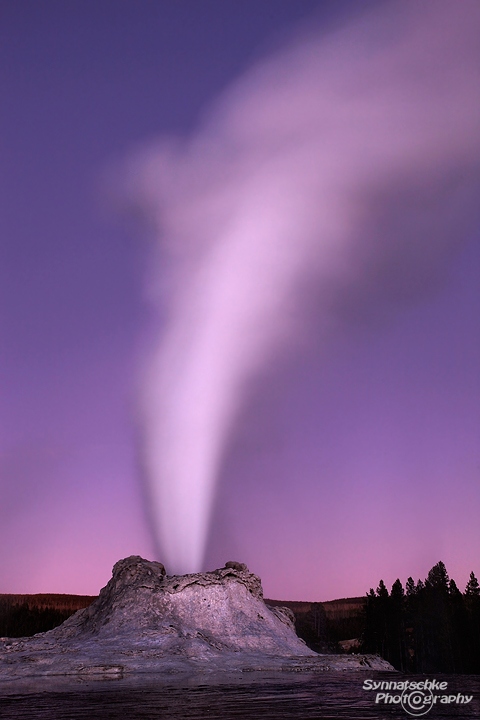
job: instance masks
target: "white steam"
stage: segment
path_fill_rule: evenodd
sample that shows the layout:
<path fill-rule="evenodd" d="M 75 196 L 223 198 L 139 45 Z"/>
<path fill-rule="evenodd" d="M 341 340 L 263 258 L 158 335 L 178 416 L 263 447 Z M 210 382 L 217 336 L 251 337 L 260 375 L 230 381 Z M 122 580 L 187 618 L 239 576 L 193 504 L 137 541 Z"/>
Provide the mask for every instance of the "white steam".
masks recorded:
<path fill-rule="evenodd" d="M 223 452 L 245 396 L 247 384 L 295 334 L 300 311 L 311 312 L 314 295 L 316 327 L 326 329 L 353 288 L 366 287 L 385 266 L 394 276 L 398 258 L 408 274 L 409 262 L 427 272 L 470 228 L 477 201 L 480 142 L 479 124 L 480 4 L 475 0 L 404 0 L 384 3 L 380 9 L 324 36 L 311 34 L 256 67 L 225 94 L 196 135 L 187 142 L 163 140 L 136 159 L 132 173 L 135 195 L 155 225 L 159 249 L 153 260 L 149 294 L 158 312 L 158 324 L 141 396 L 142 452 L 157 540 L 169 571 L 197 572 L 202 566 L 215 490 Z"/>

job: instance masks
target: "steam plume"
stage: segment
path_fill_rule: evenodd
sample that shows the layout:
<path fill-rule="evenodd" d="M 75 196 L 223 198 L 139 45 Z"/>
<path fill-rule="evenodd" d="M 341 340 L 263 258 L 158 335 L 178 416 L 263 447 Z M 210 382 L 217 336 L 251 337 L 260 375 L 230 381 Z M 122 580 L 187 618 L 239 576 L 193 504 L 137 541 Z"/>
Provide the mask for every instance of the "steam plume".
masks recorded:
<path fill-rule="evenodd" d="M 316 327 L 324 332 L 344 308 L 375 291 L 372 302 L 382 302 L 382 293 L 407 296 L 445 265 L 453 248 L 470 232 L 478 204 L 479 130 L 480 4 L 475 0 L 405 0 L 390 2 L 326 35 L 305 34 L 282 51 L 253 68 L 220 99 L 196 134 L 186 142 L 164 138 L 137 158 L 132 171 L 136 196 L 154 224 L 158 243 L 148 289 L 159 316 L 141 396 L 144 462 L 157 537 L 170 570 L 189 573 L 201 569 L 208 534 L 211 509 L 224 449 L 251 379 L 265 367 L 270 357 L 295 339 L 300 313 L 315 313 Z"/>

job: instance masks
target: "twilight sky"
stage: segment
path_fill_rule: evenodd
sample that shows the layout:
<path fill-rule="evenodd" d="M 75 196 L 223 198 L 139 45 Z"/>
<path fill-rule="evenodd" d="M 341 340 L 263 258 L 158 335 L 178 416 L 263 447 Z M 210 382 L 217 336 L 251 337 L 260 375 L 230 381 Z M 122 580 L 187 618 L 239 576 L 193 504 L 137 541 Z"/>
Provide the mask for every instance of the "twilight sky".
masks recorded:
<path fill-rule="evenodd" d="M 193 562 L 208 570 L 237 558 L 261 576 L 267 598 L 317 600 L 364 594 L 372 584 L 422 577 L 441 559 L 462 590 L 471 570 L 480 573 L 480 223 L 477 209 L 480 171 L 479 11 L 475 0 L 400 3 L 308 0 L 0 0 L 0 390 L 0 592 L 99 592 L 117 559 L 134 553 L 164 561 L 168 571 L 189 569 Z"/>

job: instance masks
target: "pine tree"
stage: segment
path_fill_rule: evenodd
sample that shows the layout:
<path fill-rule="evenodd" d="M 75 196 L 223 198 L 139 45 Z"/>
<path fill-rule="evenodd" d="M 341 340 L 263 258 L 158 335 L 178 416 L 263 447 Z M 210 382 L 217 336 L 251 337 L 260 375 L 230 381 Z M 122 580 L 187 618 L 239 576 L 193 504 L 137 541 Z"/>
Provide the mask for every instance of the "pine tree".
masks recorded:
<path fill-rule="evenodd" d="M 466 608 L 469 644 L 469 664 L 468 671 L 474 673 L 480 673 L 480 589 L 478 581 L 472 570 L 466 587 L 464 596 Z"/>
<path fill-rule="evenodd" d="M 406 598 L 405 637 L 406 669 L 411 672 L 416 672 L 418 661 L 418 644 L 420 636 L 418 625 L 418 608 L 419 602 L 417 588 L 412 577 L 408 577 L 406 584 Z"/>
<path fill-rule="evenodd" d="M 413 596 L 415 593 L 415 585 L 414 581 L 412 577 L 407 578 L 406 587 L 406 594 L 407 598 Z"/>
<path fill-rule="evenodd" d="M 389 661 L 393 664 L 395 668 L 404 671 L 406 668 L 407 657 L 406 656 L 405 633 L 405 593 L 401 581 L 397 578 L 392 587 L 390 597 L 388 638 L 389 640 Z"/>
<path fill-rule="evenodd" d="M 469 597 L 480 597 L 480 588 L 479 583 L 473 571 L 470 574 L 470 578 L 467 584 L 465 591 L 465 595 Z"/>
<path fill-rule="evenodd" d="M 457 597 L 462 595 L 461 594 L 453 578 L 449 580 L 449 584 L 448 591 L 451 598 L 459 598 Z"/>
<path fill-rule="evenodd" d="M 382 599 L 388 598 L 389 594 L 383 580 L 381 579 L 377 588 L 377 596 L 380 598 L 384 598 Z"/>
<path fill-rule="evenodd" d="M 365 627 L 362 642 L 362 648 L 364 652 L 369 652 L 376 653 L 379 651 L 378 644 L 377 617 L 377 598 L 374 589 L 370 588 L 369 592 L 366 597 L 365 616 Z"/>
<path fill-rule="evenodd" d="M 387 660 L 388 642 L 388 630 L 389 608 L 389 594 L 387 589 L 383 580 L 381 578 L 377 591 L 376 613 L 377 621 L 377 632 L 379 649 L 377 651 Z"/>
<path fill-rule="evenodd" d="M 453 656 L 453 667 L 456 672 L 465 672 L 469 666 L 469 656 L 470 650 L 468 640 L 468 622 L 464 599 L 455 582 L 452 577 L 449 584 L 449 623 L 451 634 L 451 641 Z"/>
<path fill-rule="evenodd" d="M 453 634 L 451 623 L 449 600 L 449 577 L 444 563 L 440 561 L 429 571 L 425 584 L 424 594 L 425 598 L 424 609 L 425 649 L 425 671 L 431 671 L 450 672 L 455 671 L 453 644 Z"/>
<path fill-rule="evenodd" d="M 444 563 L 440 561 L 436 565 L 432 567 L 428 574 L 425 584 L 428 588 L 432 588 L 438 591 L 447 593 L 448 591 L 449 579 L 447 571 Z"/>
<path fill-rule="evenodd" d="M 391 597 L 396 599 L 396 601 L 403 601 L 404 596 L 405 594 L 401 581 L 397 577 L 397 579 L 392 586 L 391 595 Z"/>

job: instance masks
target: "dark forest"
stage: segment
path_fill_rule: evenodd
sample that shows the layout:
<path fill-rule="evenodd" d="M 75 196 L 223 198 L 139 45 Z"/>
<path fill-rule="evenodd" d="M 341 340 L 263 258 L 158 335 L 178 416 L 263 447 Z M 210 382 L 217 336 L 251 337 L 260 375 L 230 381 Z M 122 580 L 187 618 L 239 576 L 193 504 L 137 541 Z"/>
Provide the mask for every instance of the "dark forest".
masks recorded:
<path fill-rule="evenodd" d="M 386 659 L 398 670 L 416 673 L 428 673 L 432 672 L 480 674 L 480 587 L 477 579 L 472 571 L 464 593 L 460 592 L 454 580 L 449 578 L 444 562 L 438 562 L 430 571 L 424 582 L 420 580 L 415 584 L 411 577 L 407 580 L 405 590 L 398 578 L 393 585 L 390 593 L 381 579 L 376 591 L 370 588 L 365 605 L 365 624 L 361 647 L 362 651 L 377 653 Z"/>

